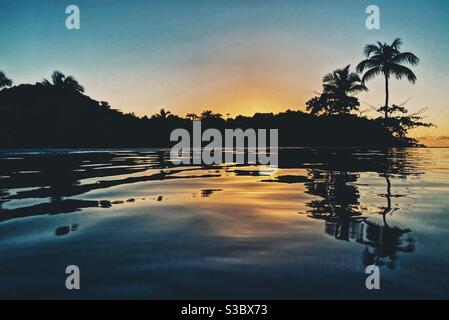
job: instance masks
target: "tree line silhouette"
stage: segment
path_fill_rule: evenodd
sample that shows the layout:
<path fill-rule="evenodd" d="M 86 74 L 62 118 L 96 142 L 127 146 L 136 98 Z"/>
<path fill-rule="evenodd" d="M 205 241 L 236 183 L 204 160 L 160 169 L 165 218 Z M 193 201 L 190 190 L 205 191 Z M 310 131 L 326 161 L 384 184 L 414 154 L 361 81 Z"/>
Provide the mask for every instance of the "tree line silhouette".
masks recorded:
<path fill-rule="evenodd" d="M 309 113 L 289 110 L 277 114 L 269 113 L 256 113 L 251 117 L 241 116 L 223 118 L 222 114 L 207 110 L 198 115 L 190 112 L 184 117 L 177 116 L 164 108 L 158 113 L 150 117 L 138 117 L 132 113 L 125 113 L 111 107 L 108 102 L 94 100 L 84 94 L 84 87 L 72 76 L 67 76 L 57 70 L 53 73 L 50 80 L 45 79 L 33 85 L 27 84 L 12 87 L 13 81 L 0 71 L 0 148 L 28 148 L 101 147 L 170 147 L 174 142 L 169 142 L 170 132 L 177 128 L 184 128 L 191 131 L 191 121 L 201 120 L 203 128 L 216 128 L 220 130 L 238 128 L 279 129 L 279 146 L 367 146 L 371 147 L 388 146 L 411 146 L 418 145 L 417 141 L 407 136 L 408 130 L 421 126 L 428 127 L 433 125 L 422 121 L 421 111 L 412 114 L 402 105 L 389 105 L 389 84 L 392 77 L 399 79 L 405 78 L 413 84 L 417 79 L 413 71 L 403 64 L 416 66 L 420 60 L 412 52 L 400 52 L 402 41 L 396 38 L 391 44 L 384 43 L 370 44 L 364 47 L 365 59 L 356 66 L 357 73 L 350 70 L 350 65 L 332 72 L 323 77 L 323 91 L 306 102 L 306 109 Z M 359 111 L 360 103 L 356 95 L 369 89 L 365 83 L 377 76 L 383 76 L 385 80 L 385 104 L 376 110 L 384 115 L 374 119 L 354 114 Z M 361 79 L 358 75 L 364 73 Z"/>

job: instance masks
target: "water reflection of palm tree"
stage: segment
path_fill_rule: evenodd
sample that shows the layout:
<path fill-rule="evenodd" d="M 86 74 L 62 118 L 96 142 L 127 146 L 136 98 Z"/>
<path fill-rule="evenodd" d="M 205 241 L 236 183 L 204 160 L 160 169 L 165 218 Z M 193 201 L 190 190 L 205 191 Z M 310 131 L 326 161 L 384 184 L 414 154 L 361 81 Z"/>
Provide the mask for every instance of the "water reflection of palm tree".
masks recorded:
<path fill-rule="evenodd" d="M 387 199 L 386 207 L 379 208 L 383 219 L 383 226 L 371 221 L 363 214 L 360 203 L 360 193 L 355 183 L 360 176 L 355 173 L 336 171 L 308 170 L 311 182 L 306 184 L 307 193 L 321 197 L 321 199 L 309 202 L 309 217 L 325 221 L 325 233 L 338 240 L 351 241 L 359 243 L 365 246 L 362 259 L 365 266 L 372 264 L 381 266 L 386 265 L 390 268 L 394 269 L 398 252 L 414 252 L 414 241 L 410 234 L 411 230 L 407 228 L 391 227 L 387 224 L 386 216 L 394 211 L 392 207 L 392 186 L 388 171 L 380 175 L 386 178 L 387 193 L 381 196 Z M 409 236 L 404 240 L 405 235 Z"/>
<path fill-rule="evenodd" d="M 392 167 L 396 169 L 395 173 L 400 173 L 404 174 L 404 170 L 399 170 L 405 167 L 391 165 L 392 160 L 395 156 L 389 148 L 384 151 L 384 172 L 379 175 L 385 178 L 386 184 L 386 193 L 379 196 L 386 197 L 386 206 L 381 208 L 379 214 L 382 215 L 383 222 L 383 226 L 378 225 L 369 221 L 365 222 L 368 226 L 365 238 L 359 242 L 367 245 L 363 254 L 363 262 L 365 266 L 374 264 L 379 266 L 386 265 L 390 269 L 394 269 L 397 258 L 397 252 L 414 252 L 415 248 L 414 241 L 410 234 L 411 230 L 407 228 L 403 229 L 396 227 L 390 227 L 387 222 L 386 218 L 388 214 L 391 214 L 398 209 L 392 207 L 392 184 L 390 178 L 390 172 Z M 404 241 L 403 239 L 406 234 L 408 236 Z M 403 159 L 403 154 L 400 158 Z M 393 164 L 396 163 L 393 159 Z"/>
<path fill-rule="evenodd" d="M 311 182 L 307 184 L 308 193 L 319 196 L 323 199 L 311 201 L 308 205 L 311 208 L 309 217 L 326 221 L 326 233 L 335 237 L 336 239 L 350 241 L 354 226 L 365 219 L 360 212 L 356 210 L 359 204 L 359 193 L 356 187 L 348 183 L 356 181 L 358 177 L 355 173 L 312 170 L 308 170 L 311 175 Z"/>
<path fill-rule="evenodd" d="M 390 181 L 388 173 L 386 173 L 383 175 L 380 176 L 386 177 L 385 178 L 387 186 L 387 193 L 383 196 L 385 196 L 387 200 L 387 204 L 386 207 L 382 208 L 381 212 L 378 214 L 381 214 L 383 219 L 384 225 L 388 226 L 386 220 L 386 215 L 396 210 L 395 208 L 393 211 L 392 207 L 391 198 L 391 181 Z"/>
<path fill-rule="evenodd" d="M 380 266 L 387 265 L 389 269 L 394 269 L 396 265 L 397 255 L 398 252 L 405 252 L 409 253 L 415 251 L 414 239 L 410 235 L 411 230 L 407 228 L 403 229 L 396 227 L 391 227 L 387 225 L 379 225 L 365 220 L 364 236 L 356 241 L 365 245 L 365 249 L 363 253 L 363 264 L 366 266 L 374 264 Z M 404 241 L 405 234 L 407 236 Z"/>

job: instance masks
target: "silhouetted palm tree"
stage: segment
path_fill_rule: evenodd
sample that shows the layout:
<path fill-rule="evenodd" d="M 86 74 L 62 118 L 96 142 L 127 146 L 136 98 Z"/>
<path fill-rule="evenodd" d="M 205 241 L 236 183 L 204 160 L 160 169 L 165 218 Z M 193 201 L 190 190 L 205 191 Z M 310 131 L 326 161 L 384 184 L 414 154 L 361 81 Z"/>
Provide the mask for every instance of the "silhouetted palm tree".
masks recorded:
<path fill-rule="evenodd" d="M 396 38 L 390 46 L 386 43 L 377 42 L 377 44 L 369 44 L 364 47 L 364 54 L 368 58 L 359 63 L 356 69 L 361 73 L 367 70 L 363 76 L 362 81 L 363 83 L 379 75 L 383 75 L 385 78 L 385 106 L 380 110 L 384 112 L 386 120 L 388 117 L 389 91 L 389 80 L 392 75 L 399 79 L 406 77 L 409 82 L 413 84 L 418 80 L 412 70 L 401 64 L 407 63 L 415 67 L 419 62 L 419 58 L 410 52 L 400 52 L 400 48 L 402 44 L 402 39 Z"/>
<path fill-rule="evenodd" d="M 167 119 L 171 113 L 170 111 L 166 110 L 163 108 L 158 112 L 160 113 L 155 115 L 155 118 L 163 119 Z"/>
<path fill-rule="evenodd" d="M 366 86 L 361 83 L 361 80 L 357 74 L 353 72 L 350 72 L 350 65 L 348 65 L 342 69 L 338 69 L 324 76 L 323 81 L 324 92 L 334 93 L 336 95 L 346 95 L 359 93 L 367 90 Z"/>
<path fill-rule="evenodd" d="M 73 76 L 66 76 L 62 73 L 58 71 L 54 71 L 51 77 L 52 81 L 50 82 L 49 80 L 45 79 L 40 83 L 46 86 L 53 86 L 61 88 L 71 89 L 80 92 L 84 92 L 84 88 L 77 81 Z"/>
<path fill-rule="evenodd" d="M 366 86 L 360 82 L 362 81 L 357 74 L 353 72 L 350 72 L 350 65 L 348 65 L 342 69 L 338 69 L 324 76 L 323 81 L 323 92 L 331 94 L 335 100 L 336 109 L 341 113 L 348 113 L 352 108 L 349 100 L 350 96 L 367 90 Z"/>
<path fill-rule="evenodd" d="M 7 78 L 5 74 L 1 71 L 0 72 L 0 89 L 4 87 L 8 87 L 12 86 L 12 82 L 13 83 L 11 79 Z"/>
<path fill-rule="evenodd" d="M 354 110 L 357 110 L 359 105 L 358 99 L 352 96 L 363 91 L 367 91 L 366 86 L 362 82 L 359 76 L 355 73 L 350 71 L 350 65 L 349 65 L 342 69 L 338 69 L 324 76 L 323 81 L 323 93 L 319 96 L 313 98 L 306 103 L 307 107 L 313 114 L 317 114 L 321 113 L 328 114 L 347 114 Z"/>

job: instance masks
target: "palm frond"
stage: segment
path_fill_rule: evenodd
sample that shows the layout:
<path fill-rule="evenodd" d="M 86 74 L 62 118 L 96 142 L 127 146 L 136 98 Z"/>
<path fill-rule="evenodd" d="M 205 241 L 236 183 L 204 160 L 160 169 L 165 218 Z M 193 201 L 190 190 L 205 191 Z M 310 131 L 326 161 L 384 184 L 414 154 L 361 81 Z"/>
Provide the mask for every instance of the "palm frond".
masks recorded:
<path fill-rule="evenodd" d="M 65 75 L 59 71 L 54 71 L 51 77 L 52 79 L 53 84 L 56 86 L 60 86 L 64 83 Z"/>
<path fill-rule="evenodd" d="M 390 47 L 391 47 L 396 50 L 400 50 L 401 45 L 402 47 L 403 42 L 400 38 L 396 38 L 392 43 Z"/>
<path fill-rule="evenodd" d="M 381 48 L 373 44 L 369 44 L 365 46 L 363 52 L 366 57 L 371 57 L 369 56 L 373 53 L 379 53 Z"/>
<path fill-rule="evenodd" d="M 364 74 L 364 75 L 362 78 L 362 83 L 365 84 L 366 82 L 379 75 L 383 72 L 382 71 L 381 67 L 375 67 L 370 69 Z"/>
<path fill-rule="evenodd" d="M 348 89 L 348 93 L 353 94 L 362 93 L 360 92 L 368 91 L 368 88 L 363 84 L 355 84 Z"/>
<path fill-rule="evenodd" d="M 413 71 L 406 67 L 402 65 L 396 64 L 392 64 L 390 67 L 390 71 L 398 80 L 404 78 L 402 77 L 406 77 L 409 82 L 413 84 L 416 82 L 417 78 Z"/>
<path fill-rule="evenodd" d="M 43 79 L 43 81 L 41 83 L 42 85 L 47 86 L 52 86 L 53 85 L 49 80 L 45 79 Z"/>
<path fill-rule="evenodd" d="M 420 60 L 417 56 L 410 52 L 403 52 L 396 55 L 396 56 L 392 58 L 392 62 L 398 64 L 404 63 L 408 63 L 413 66 L 416 66 L 419 62 Z"/>
<path fill-rule="evenodd" d="M 372 68 L 379 66 L 380 63 L 373 59 L 373 57 L 369 58 L 371 59 L 367 59 L 362 61 L 357 65 L 356 70 L 358 73 L 362 73 L 364 70 Z"/>
<path fill-rule="evenodd" d="M 324 83 L 323 86 L 323 91 L 326 92 L 334 92 L 338 91 L 338 86 L 336 84 L 332 84 Z"/>
<path fill-rule="evenodd" d="M 361 80 L 358 74 L 353 72 L 348 75 L 348 80 L 350 83 L 361 82 Z"/>
<path fill-rule="evenodd" d="M 8 87 L 12 86 L 13 82 L 11 79 L 7 78 L 7 77 L 1 70 L 0 72 L 0 88 L 4 87 Z"/>
<path fill-rule="evenodd" d="M 322 83 L 323 82 L 325 83 L 333 81 L 334 77 L 333 73 L 329 73 L 327 74 L 323 77 Z"/>
<path fill-rule="evenodd" d="M 84 87 L 80 85 L 76 79 L 73 76 L 69 76 L 64 79 L 64 87 L 68 88 L 73 89 L 80 92 L 84 92 Z"/>

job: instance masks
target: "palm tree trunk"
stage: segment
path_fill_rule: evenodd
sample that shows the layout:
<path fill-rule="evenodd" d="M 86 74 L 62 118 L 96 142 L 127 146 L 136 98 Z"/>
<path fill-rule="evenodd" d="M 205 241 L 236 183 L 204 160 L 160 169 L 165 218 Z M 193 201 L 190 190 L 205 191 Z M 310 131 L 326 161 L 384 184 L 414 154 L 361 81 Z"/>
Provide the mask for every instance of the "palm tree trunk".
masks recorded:
<path fill-rule="evenodd" d="M 386 73 L 385 78 L 385 94 L 386 92 L 385 99 L 385 119 L 389 118 L 388 117 L 388 113 L 389 95 L 389 77 Z"/>

